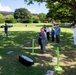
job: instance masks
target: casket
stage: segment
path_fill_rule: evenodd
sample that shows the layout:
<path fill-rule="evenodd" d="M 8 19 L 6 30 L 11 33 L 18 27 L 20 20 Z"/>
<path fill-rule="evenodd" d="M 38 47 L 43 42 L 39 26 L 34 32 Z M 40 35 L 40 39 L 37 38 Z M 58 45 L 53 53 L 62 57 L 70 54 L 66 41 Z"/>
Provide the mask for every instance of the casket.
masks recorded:
<path fill-rule="evenodd" d="M 19 62 L 26 66 L 27 67 L 29 67 L 33 65 L 34 63 L 34 61 L 30 58 L 26 56 L 22 55 L 20 56 L 19 57 Z"/>

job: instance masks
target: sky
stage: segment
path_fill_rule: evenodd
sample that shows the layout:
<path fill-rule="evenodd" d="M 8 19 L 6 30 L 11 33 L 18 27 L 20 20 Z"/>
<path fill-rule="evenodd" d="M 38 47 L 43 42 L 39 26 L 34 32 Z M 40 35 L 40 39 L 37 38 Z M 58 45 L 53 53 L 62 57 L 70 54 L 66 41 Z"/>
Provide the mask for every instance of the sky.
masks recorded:
<path fill-rule="evenodd" d="M 28 9 L 31 13 L 40 14 L 38 13 L 43 13 L 47 14 L 48 13 L 48 9 L 46 8 L 45 3 L 41 3 L 39 6 L 39 4 L 35 2 L 34 5 L 30 4 L 32 5 L 28 5 L 23 1 L 25 0 L 0 0 L 0 11 L 5 11 L 12 12 L 16 11 L 14 10 L 20 8 L 24 8 Z"/>

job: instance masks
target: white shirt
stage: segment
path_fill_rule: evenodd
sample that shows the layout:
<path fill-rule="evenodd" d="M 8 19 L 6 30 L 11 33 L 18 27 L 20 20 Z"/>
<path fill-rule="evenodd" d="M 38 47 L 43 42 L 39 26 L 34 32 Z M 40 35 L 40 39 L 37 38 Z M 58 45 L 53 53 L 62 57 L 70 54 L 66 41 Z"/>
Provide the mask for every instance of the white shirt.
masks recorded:
<path fill-rule="evenodd" d="M 50 32 L 50 29 L 48 28 L 46 28 L 46 32 Z"/>
<path fill-rule="evenodd" d="M 72 31 L 73 29 L 73 36 L 76 36 L 76 28 L 71 28 Z"/>

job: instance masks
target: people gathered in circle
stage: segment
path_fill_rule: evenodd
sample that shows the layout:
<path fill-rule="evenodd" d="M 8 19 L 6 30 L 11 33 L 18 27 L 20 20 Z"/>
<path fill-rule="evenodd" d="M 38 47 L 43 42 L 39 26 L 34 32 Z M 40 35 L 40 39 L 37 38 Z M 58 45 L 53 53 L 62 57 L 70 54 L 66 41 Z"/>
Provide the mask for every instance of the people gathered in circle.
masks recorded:
<path fill-rule="evenodd" d="M 61 30 L 58 24 L 54 24 L 54 26 L 52 26 L 52 30 L 49 29 L 51 28 L 45 25 L 41 28 L 39 33 L 38 36 L 38 43 L 40 46 L 43 53 L 46 53 L 46 45 L 48 42 L 55 42 L 56 39 L 56 43 L 60 43 L 60 34 Z M 51 37 L 50 38 L 50 36 L 51 36 Z M 50 40 L 51 38 L 51 41 Z"/>

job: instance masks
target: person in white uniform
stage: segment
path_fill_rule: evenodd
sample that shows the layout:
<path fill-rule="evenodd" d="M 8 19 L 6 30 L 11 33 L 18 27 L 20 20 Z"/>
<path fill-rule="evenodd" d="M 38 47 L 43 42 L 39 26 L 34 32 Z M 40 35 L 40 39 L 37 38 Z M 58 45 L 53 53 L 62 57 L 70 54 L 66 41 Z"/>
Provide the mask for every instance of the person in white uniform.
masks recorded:
<path fill-rule="evenodd" d="M 76 23 L 72 28 L 71 26 L 71 30 L 73 30 L 73 31 L 74 43 L 76 46 Z"/>

